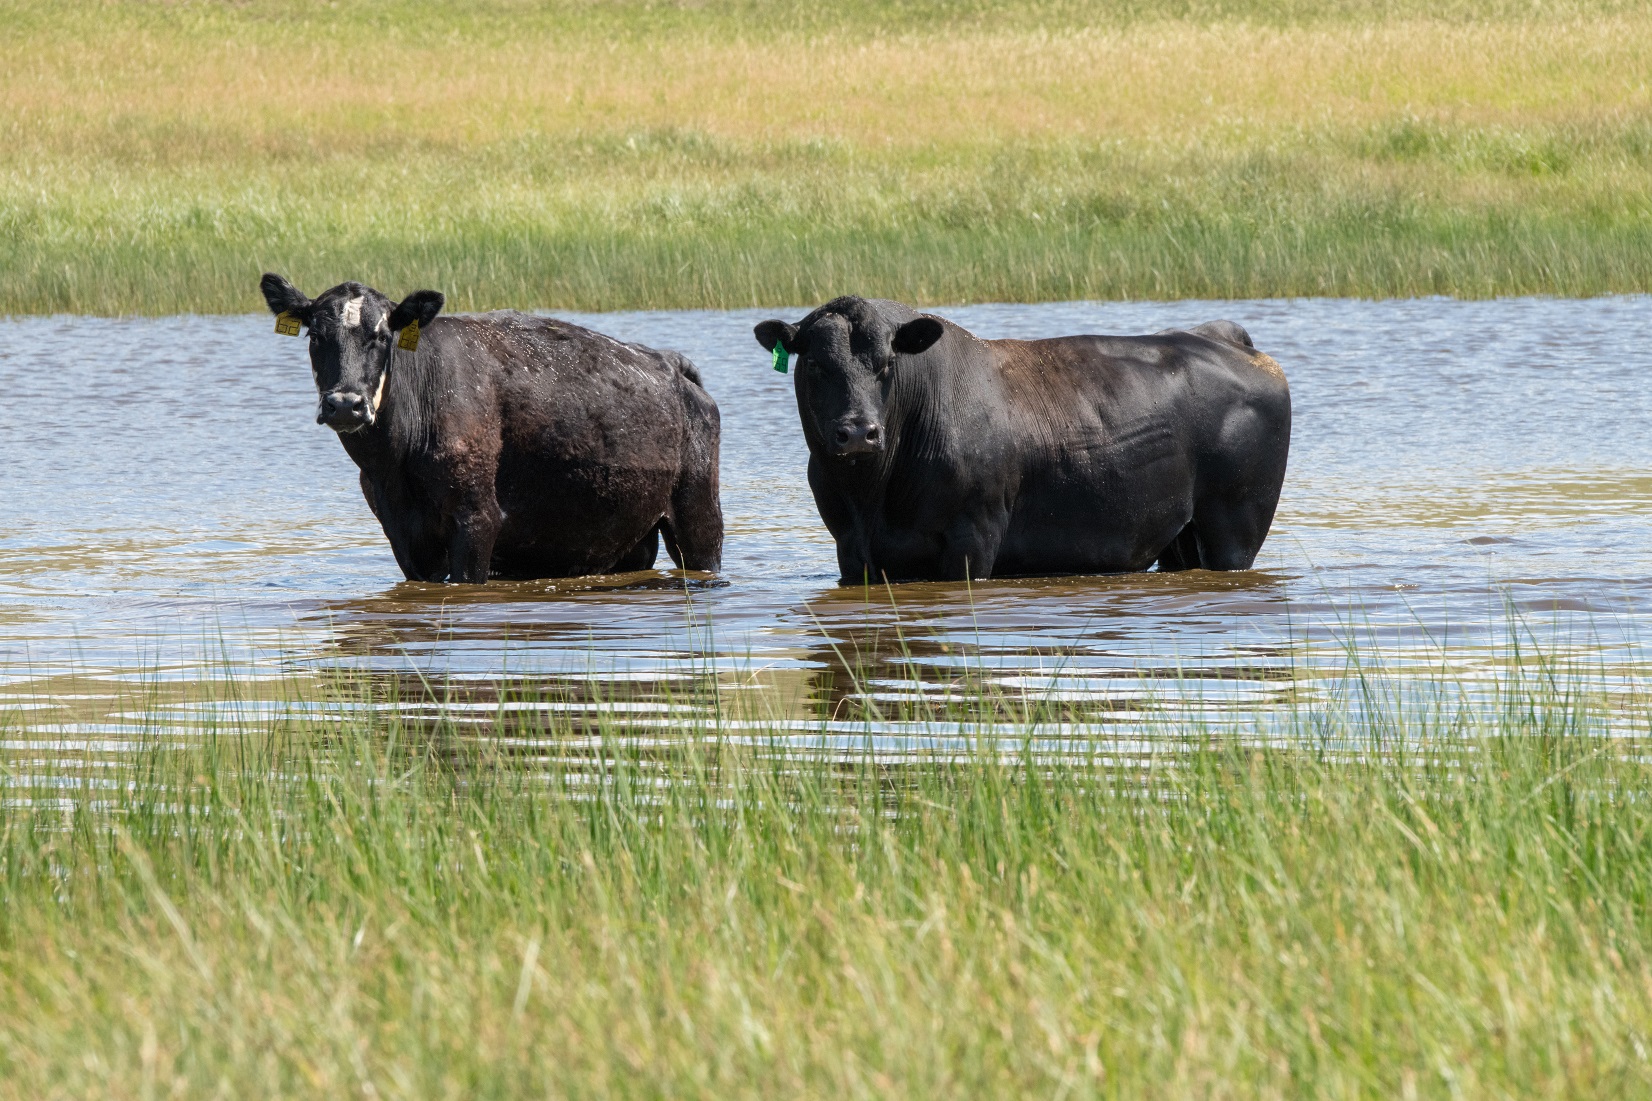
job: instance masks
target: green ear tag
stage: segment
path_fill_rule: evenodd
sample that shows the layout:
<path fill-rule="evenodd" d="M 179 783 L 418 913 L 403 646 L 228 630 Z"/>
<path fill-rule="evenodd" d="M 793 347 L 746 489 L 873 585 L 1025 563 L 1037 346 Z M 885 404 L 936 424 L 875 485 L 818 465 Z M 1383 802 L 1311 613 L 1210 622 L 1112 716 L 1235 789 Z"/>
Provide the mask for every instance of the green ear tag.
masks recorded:
<path fill-rule="evenodd" d="M 783 345 L 777 342 L 773 349 L 773 369 L 779 373 L 786 374 L 788 369 L 789 357 Z"/>
<path fill-rule="evenodd" d="M 299 336 L 301 323 L 298 317 L 288 312 L 281 312 L 276 318 L 274 331 L 278 334 L 294 337 Z"/>
<path fill-rule="evenodd" d="M 414 320 L 401 330 L 397 343 L 397 347 L 403 350 L 412 351 L 416 350 L 420 339 L 420 328 L 418 320 Z"/>

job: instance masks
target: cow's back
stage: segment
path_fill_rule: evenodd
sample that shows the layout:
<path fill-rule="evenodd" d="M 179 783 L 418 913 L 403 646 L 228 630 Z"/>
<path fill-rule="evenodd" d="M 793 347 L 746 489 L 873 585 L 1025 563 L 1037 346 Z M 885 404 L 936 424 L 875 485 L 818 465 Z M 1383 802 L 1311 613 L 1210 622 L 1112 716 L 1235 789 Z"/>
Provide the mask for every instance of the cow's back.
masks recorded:
<path fill-rule="evenodd" d="M 574 573 L 600 569 L 639 538 L 637 515 L 650 516 L 643 530 L 669 510 L 671 494 L 681 471 L 689 427 L 681 388 L 690 385 L 682 356 L 626 343 L 557 319 L 510 312 L 440 318 L 430 328 L 440 362 L 443 396 L 431 436 L 436 447 L 483 445 L 477 433 L 492 433 L 486 443 L 497 447 L 496 499 L 505 517 L 498 554 L 517 563 L 540 558 L 544 573 Z M 529 565 L 518 565 L 519 573 L 542 572 Z"/>

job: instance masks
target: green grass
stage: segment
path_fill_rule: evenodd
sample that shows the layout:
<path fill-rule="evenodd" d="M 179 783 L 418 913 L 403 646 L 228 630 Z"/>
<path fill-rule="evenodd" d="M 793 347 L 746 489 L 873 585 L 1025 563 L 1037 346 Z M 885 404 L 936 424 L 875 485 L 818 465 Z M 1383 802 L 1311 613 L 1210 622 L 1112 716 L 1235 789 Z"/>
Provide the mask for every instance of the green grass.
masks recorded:
<path fill-rule="evenodd" d="M 1131 297 L 1629 292 L 1652 288 L 1652 16 L 1639 4 L 1225 2 L 808 4 L 495 3 L 474 5 L 112 4 L 13 0 L 0 66 L 0 313 L 256 311 L 258 273 L 280 269 L 311 290 L 358 277 L 394 292 L 434 285 L 464 309 L 510 306 L 595 309 L 807 303 L 848 291 L 926 302 Z"/>
<path fill-rule="evenodd" d="M 1162 728 L 1157 750 L 1051 758 L 1024 750 L 899 761 L 803 754 L 708 718 L 668 740 L 615 716 L 592 731 L 509 713 L 479 732 L 361 712 L 183 734 L 152 717 L 144 736 L 75 753 L 40 744 L 8 749 L 0 827 L 0 1095 L 16 1097 L 1373 1097 L 1628 1097 L 1652 1086 L 1652 811 L 1640 743 L 1610 738 L 1596 680 L 1527 655 L 1489 696 L 1468 703 L 1447 680 L 1408 696 L 1357 675 L 1347 698 L 1286 712 L 1293 749 L 1248 746 L 1239 729 Z M 328 698 L 383 703 L 385 688 L 337 685 Z"/>

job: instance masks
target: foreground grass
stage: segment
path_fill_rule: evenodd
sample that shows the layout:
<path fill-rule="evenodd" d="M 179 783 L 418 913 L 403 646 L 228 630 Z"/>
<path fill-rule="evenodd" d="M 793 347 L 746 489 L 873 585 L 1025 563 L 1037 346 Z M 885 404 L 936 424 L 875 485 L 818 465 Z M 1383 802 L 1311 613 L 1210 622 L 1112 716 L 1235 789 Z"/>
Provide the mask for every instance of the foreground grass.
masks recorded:
<path fill-rule="evenodd" d="M 437 285 L 461 308 L 721 306 L 814 302 L 846 290 L 930 302 L 1136 296 L 1592 293 L 1652 288 L 1652 11 L 1631 3 L 1232 2 L 807 4 L 785 0 L 682 6 L 634 2 L 470 5 L 110 4 L 11 0 L 0 68 L 0 312 L 252 311 L 259 271 L 281 269 L 311 288 L 356 276 L 394 291 Z"/>
<path fill-rule="evenodd" d="M 664 742 L 616 724 L 591 737 L 503 726 L 476 741 L 439 726 L 414 731 L 383 713 L 175 738 L 158 731 L 123 749 L 93 745 L 78 764 L 47 744 L 11 745 L 0 825 L 0 1095 L 13 1096 L 1207 1097 L 1624 1096 L 1652 1087 L 1652 817 L 1645 761 L 1604 737 L 1589 693 L 1532 675 L 1471 708 L 1369 709 L 1356 736 L 1343 710 L 1298 716 L 1299 750 L 1256 750 L 1219 731 L 1190 731 L 1155 755 L 1039 761 L 1017 752 L 894 764 L 782 754 L 717 732 Z"/>

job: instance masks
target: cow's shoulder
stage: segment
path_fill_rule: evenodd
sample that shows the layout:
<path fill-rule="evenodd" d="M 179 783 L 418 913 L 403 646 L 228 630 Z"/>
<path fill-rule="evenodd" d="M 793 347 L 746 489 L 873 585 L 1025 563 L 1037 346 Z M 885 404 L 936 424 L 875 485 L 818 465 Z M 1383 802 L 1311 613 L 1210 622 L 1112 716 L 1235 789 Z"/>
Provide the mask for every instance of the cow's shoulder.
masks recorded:
<path fill-rule="evenodd" d="M 564 377 L 570 383 L 581 377 L 597 377 L 617 371 L 640 372 L 663 382 L 685 376 L 698 383 L 698 373 L 683 357 L 619 339 L 560 318 L 514 311 L 499 311 L 481 314 L 456 315 L 447 319 L 462 343 L 503 368 L 522 368 L 533 374 L 546 369 Z"/>

